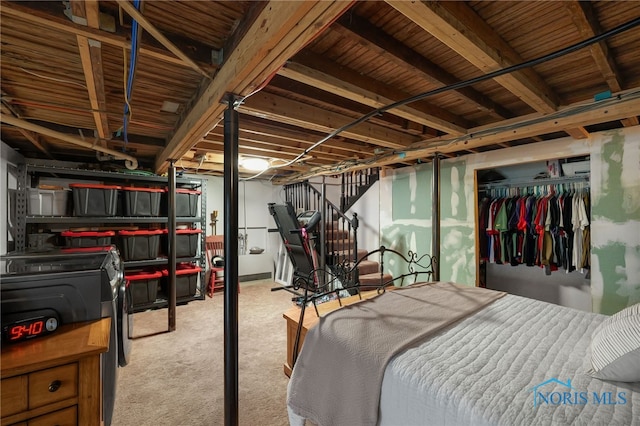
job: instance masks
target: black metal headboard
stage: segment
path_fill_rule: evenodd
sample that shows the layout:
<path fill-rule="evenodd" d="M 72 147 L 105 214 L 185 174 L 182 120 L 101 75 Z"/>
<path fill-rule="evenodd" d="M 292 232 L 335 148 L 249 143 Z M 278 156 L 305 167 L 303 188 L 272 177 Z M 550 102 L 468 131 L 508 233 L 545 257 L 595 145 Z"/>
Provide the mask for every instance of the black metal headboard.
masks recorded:
<path fill-rule="evenodd" d="M 341 264 L 332 266 L 321 270 L 317 269 L 312 270 L 306 275 L 296 275 L 292 285 L 286 289 L 298 295 L 297 300 L 301 308 L 293 351 L 293 366 L 297 358 L 300 336 L 306 308 L 309 304 L 313 304 L 316 314 L 321 317 L 317 307 L 318 301 L 331 300 L 337 300 L 340 306 L 342 306 L 341 298 L 358 295 L 361 299 L 361 285 L 358 272 L 358 266 L 364 261 L 379 254 L 380 272 L 380 279 L 377 285 L 367 284 L 367 288 L 374 288 L 379 294 L 385 292 L 388 287 L 397 285 L 402 286 L 409 277 L 414 282 L 432 280 L 437 259 L 429 254 L 419 255 L 413 251 L 409 250 L 406 256 L 398 251 L 381 246 L 380 248 L 370 252 L 361 258 L 354 264 L 345 260 Z M 385 279 L 384 267 L 385 259 L 389 261 L 389 256 L 404 262 L 406 266 L 406 272 L 389 279 Z M 320 282 L 317 286 L 310 286 L 314 279 Z"/>

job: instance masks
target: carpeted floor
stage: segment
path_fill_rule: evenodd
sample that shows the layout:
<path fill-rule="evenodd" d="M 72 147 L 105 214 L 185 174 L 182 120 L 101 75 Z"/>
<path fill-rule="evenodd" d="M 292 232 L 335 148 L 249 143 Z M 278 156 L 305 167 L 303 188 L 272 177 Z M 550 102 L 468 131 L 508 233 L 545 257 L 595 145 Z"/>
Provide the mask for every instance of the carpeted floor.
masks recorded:
<path fill-rule="evenodd" d="M 113 426 L 178 425 L 224 425 L 223 293 L 216 293 L 214 297 L 177 307 L 177 331 L 170 333 L 160 333 L 167 330 L 168 311 L 164 309 L 134 314 L 134 336 L 146 336 L 134 339 L 130 364 L 124 368 L 120 368 L 113 421 Z M 285 399 L 288 380 L 283 372 L 283 364 L 286 358 L 286 328 L 282 313 L 292 306 L 291 294 L 283 291 L 271 292 L 270 288 L 278 286 L 269 280 L 241 283 L 239 304 L 239 425 L 288 425 Z"/>

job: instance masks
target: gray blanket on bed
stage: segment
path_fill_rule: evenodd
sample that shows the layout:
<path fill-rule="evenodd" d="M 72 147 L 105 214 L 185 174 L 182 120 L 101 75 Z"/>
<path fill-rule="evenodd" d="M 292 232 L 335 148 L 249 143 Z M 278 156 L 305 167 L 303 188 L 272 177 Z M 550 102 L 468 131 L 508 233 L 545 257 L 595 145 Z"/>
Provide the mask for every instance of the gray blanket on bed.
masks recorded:
<path fill-rule="evenodd" d="M 387 363 L 394 355 L 443 328 L 471 314 L 504 295 L 505 293 L 473 287 L 466 287 L 447 282 L 417 284 L 385 293 L 377 297 L 344 307 L 328 314 L 320 319 L 317 325 L 308 331 L 301 352 L 291 376 L 287 401 L 289 409 L 298 415 L 308 419 L 321 426 L 330 425 L 368 425 L 375 426 L 377 422 L 381 383 Z"/>

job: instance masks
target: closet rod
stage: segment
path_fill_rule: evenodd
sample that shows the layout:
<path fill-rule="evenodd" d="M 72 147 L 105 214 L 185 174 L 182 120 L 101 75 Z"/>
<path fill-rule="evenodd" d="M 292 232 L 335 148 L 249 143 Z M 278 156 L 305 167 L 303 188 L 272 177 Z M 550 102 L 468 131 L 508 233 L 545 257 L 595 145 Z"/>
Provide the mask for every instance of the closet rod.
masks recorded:
<path fill-rule="evenodd" d="M 507 182 L 502 181 L 498 182 L 486 183 L 478 185 L 479 189 L 508 188 L 521 187 L 545 185 L 551 185 L 567 183 L 579 183 L 584 182 L 589 183 L 589 174 L 580 174 L 582 175 L 560 177 L 558 178 L 548 178 L 534 179 L 518 180 L 514 179 Z"/>

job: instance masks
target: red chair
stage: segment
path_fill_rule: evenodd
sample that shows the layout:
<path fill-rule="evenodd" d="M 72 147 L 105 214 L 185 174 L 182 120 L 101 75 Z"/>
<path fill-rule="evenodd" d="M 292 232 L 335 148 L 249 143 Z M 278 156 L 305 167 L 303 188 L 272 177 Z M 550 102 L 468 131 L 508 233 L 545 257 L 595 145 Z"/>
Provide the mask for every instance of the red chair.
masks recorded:
<path fill-rule="evenodd" d="M 224 257 L 224 235 L 214 235 L 210 236 L 207 236 L 205 240 L 205 244 L 207 259 L 210 269 L 210 274 L 207 289 L 207 295 L 212 298 L 215 291 L 224 291 L 224 276 L 223 278 L 224 267 L 217 267 L 213 265 L 213 259 L 217 256 Z"/>

